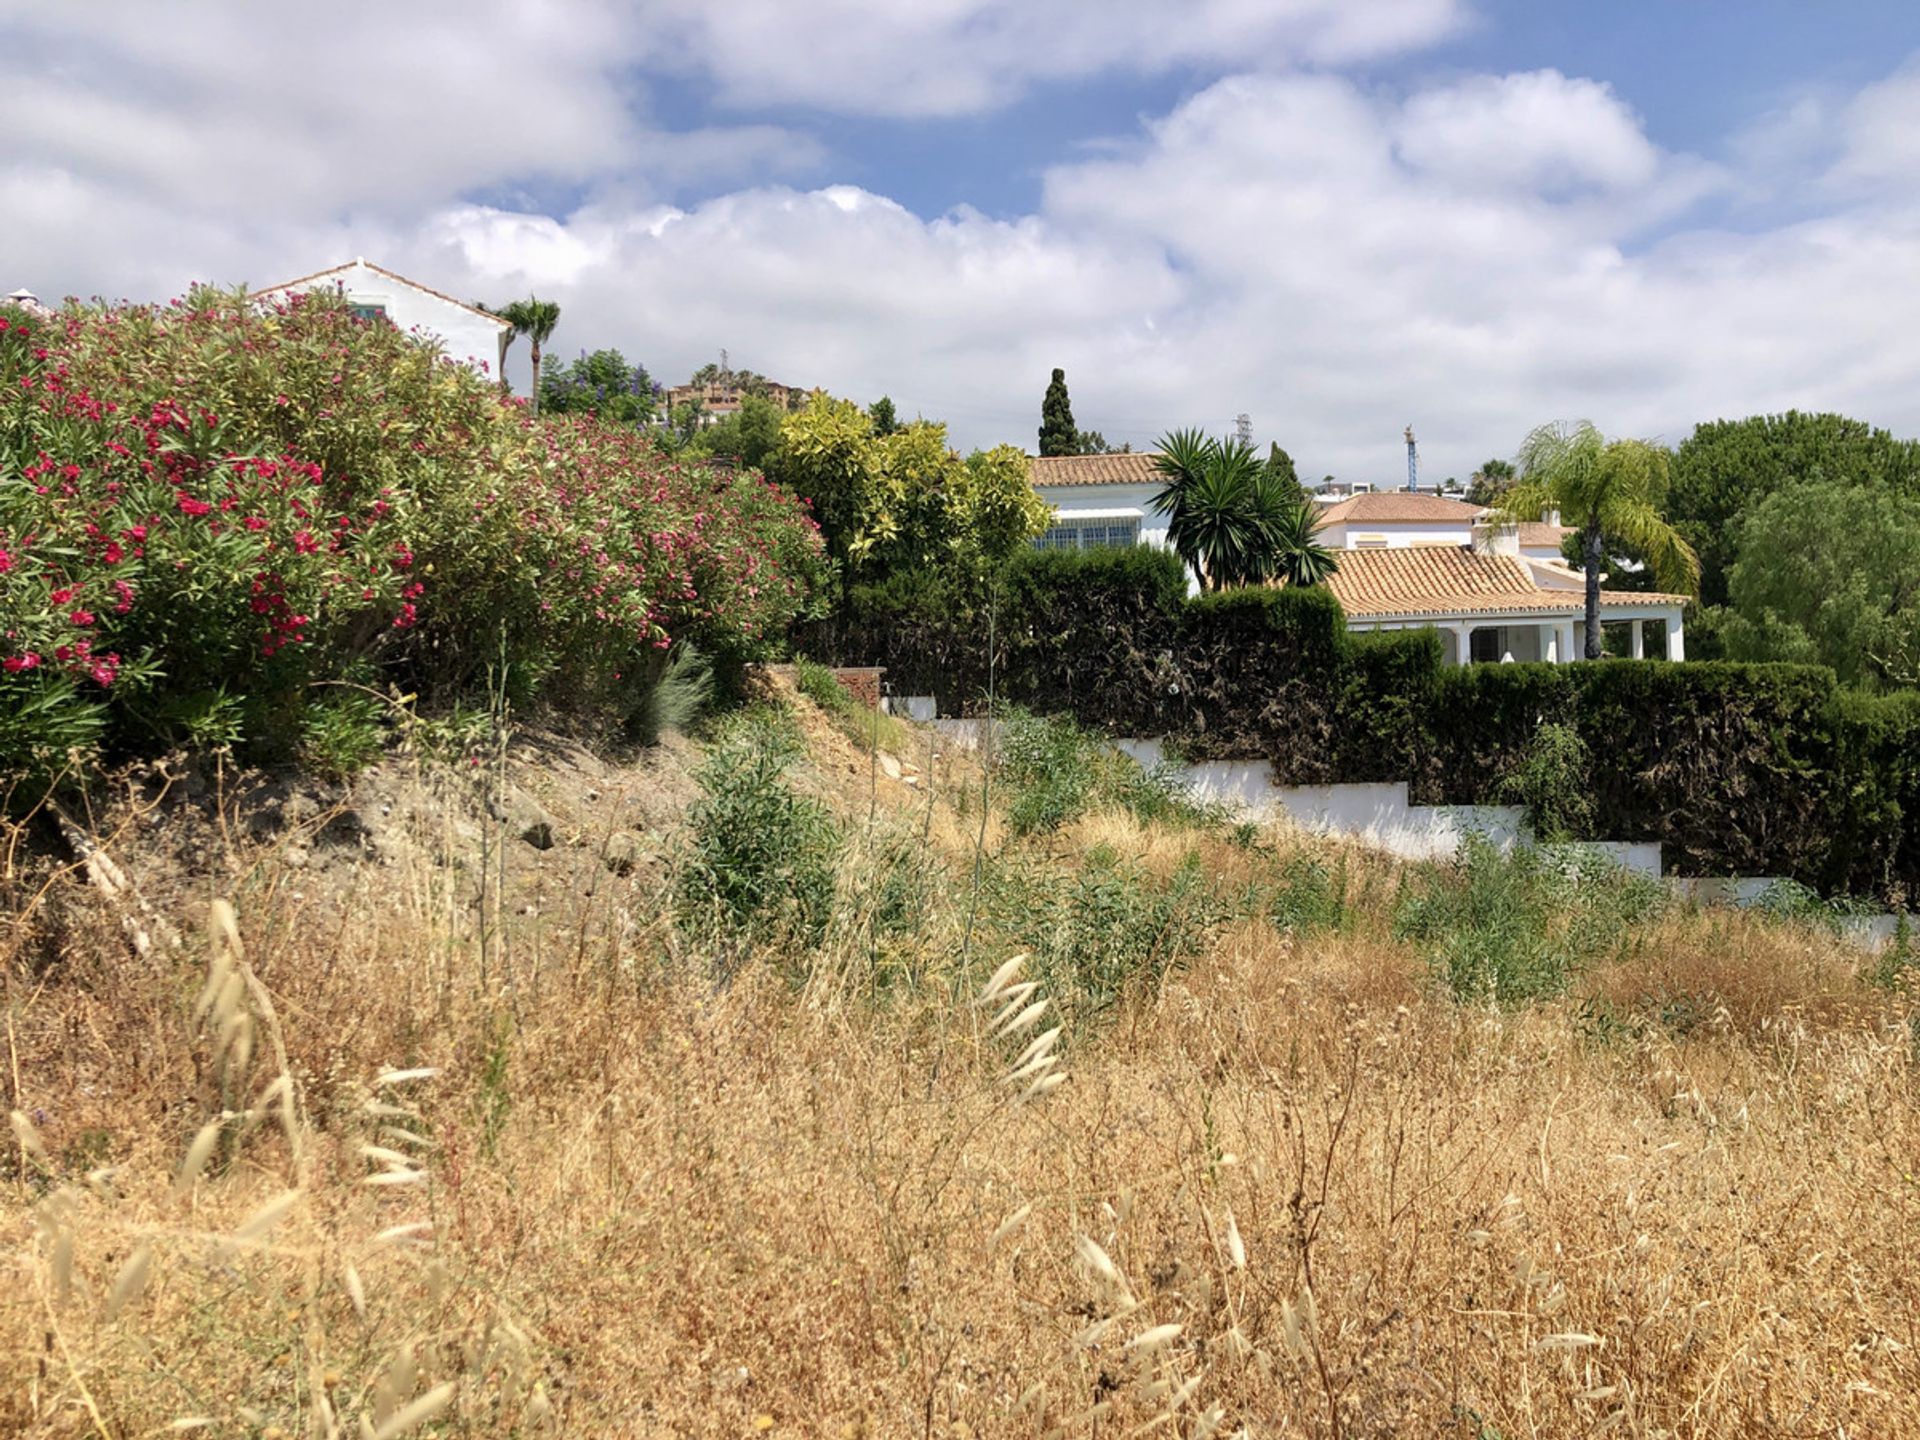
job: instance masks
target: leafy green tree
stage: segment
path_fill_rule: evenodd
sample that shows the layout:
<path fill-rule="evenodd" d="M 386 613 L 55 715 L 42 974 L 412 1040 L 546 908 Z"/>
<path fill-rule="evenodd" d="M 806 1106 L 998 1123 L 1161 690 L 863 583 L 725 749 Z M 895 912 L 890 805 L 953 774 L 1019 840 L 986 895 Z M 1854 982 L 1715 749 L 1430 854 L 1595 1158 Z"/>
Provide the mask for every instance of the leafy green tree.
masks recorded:
<path fill-rule="evenodd" d="M 1083 455 L 1106 454 L 1120 453 L 1097 431 L 1080 431 L 1076 434 L 1075 453 Z"/>
<path fill-rule="evenodd" d="M 883 437 L 892 433 L 899 427 L 895 406 L 889 397 L 884 395 L 867 409 L 875 434 Z"/>
<path fill-rule="evenodd" d="M 736 458 L 745 465 L 760 468 L 780 444 L 784 412 L 771 400 L 762 395 L 748 394 L 743 396 L 739 408 L 711 425 L 695 431 L 689 439 L 688 448 L 699 453 Z"/>
<path fill-rule="evenodd" d="M 1003 446 L 963 459 L 951 448 L 945 425 L 923 420 L 904 425 L 885 435 L 876 434 L 870 415 L 852 402 L 815 394 L 804 408 L 783 418 L 780 444 L 765 464 L 770 477 L 811 502 L 829 552 L 840 569 L 843 607 L 855 579 L 871 580 L 907 570 L 926 570 L 978 579 L 1044 531 L 1053 513 L 1033 492 L 1026 457 L 1015 447 Z"/>
<path fill-rule="evenodd" d="M 1888 488 L 1905 495 L 1920 495 L 1920 441 L 1895 439 L 1889 432 L 1837 414 L 1791 412 L 1701 424 L 1679 447 L 1674 460 L 1669 509 L 1670 519 L 1701 555 L 1703 600 L 1716 605 L 1728 601 L 1728 567 L 1733 563 L 1739 522 L 1743 513 L 1786 484 L 1818 478 Z"/>
<path fill-rule="evenodd" d="M 874 505 L 875 467 L 873 422 L 855 403 L 816 392 L 806 406 L 784 418 L 780 445 L 766 463 L 770 476 L 809 504 L 822 533 L 827 552 L 840 574 L 843 605 L 852 581 L 854 543 Z"/>
<path fill-rule="evenodd" d="M 1044 457 L 1078 454 L 1076 429 L 1063 369 L 1055 367 L 1043 399 L 1041 425 L 1039 431 L 1039 454 Z"/>
<path fill-rule="evenodd" d="M 548 371 L 541 384 L 541 413 L 593 413 L 610 422 L 625 424 L 644 424 L 653 418 L 660 399 L 657 388 L 642 365 L 630 364 L 618 349 L 600 349 L 589 354 L 583 351 L 577 360 Z"/>
<path fill-rule="evenodd" d="M 1484 462 L 1472 476 L 1466 494 L 1466 503 L 1490 507 L 1495 505 L 1514 485 L 1517 476 L 1513 464 L 1505 460 L 1493 458 Z"/>
<path fill-rule="evenodd" d="M 540 413 L 543 348 L 557 327 L 562 310 L 556 302 L 544 301 L 531 296 L 525 300 L 516 300 L 493 312 L 510 325 L 510 337 L 526 335 L 530 341 L 532 374 L 531 390 L 534 414 Z"/>
<path fill-rule="evenodd" d="M 1169 518 L 1169 542 L 1206 590 L 1278 580 L 1301 585 L 1318 583 L 1334 570 L 1335 558 L 1316 538 L 1317 516 L 1289 470 L 1259 459 L 1245 442 L 1214 440 L 1197 430 L 1181 430 L 1161 438 L 1155 463 L 1163 484 L 1150 503 Z"/>
<path fill-rule="evenodd" d="M 1585 659 L 1598 659 L 1604 654 L 1598 595 L 1608 536 L 1614 536 L 1644 558 L 1662 588 L 1693 595 L 1697 590 L 1700 563 L 1686 540 L 1662 517 L 1672 454 L 1651 442 L 1629 439 L 1608 441 L 1587 421 L 1568 425 L 1544 425 L 1530 433 L 1520 450 L 1520 478 L 1493 509 L 1497 518 L 1514 522 L 1538 520 L 1546 510 L 1559 510 L 1562 520 L 1580 532 L 1585 575 Z"/>
<path fill-rule="evenodd" d="M 1785 485 L 1752 507 L 1735 527 L 1735 558 L 1728 572 L 1730 605 L 1721 629 L 1730 659 L 1810 662 L 1830 666 L 1845 684 L 1884 689 L 1920 686 L 1920 499 L 1877 486 L 1816 479 Z"/>

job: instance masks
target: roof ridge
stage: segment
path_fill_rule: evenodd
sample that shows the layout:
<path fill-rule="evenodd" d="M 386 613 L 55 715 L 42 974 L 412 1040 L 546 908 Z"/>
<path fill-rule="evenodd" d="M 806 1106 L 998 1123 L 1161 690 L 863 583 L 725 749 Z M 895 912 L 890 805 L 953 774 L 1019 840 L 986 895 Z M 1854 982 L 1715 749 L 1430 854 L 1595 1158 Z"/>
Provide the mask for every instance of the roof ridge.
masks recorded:
<path fill-rule="evenodd" d="M 358 256 L 352 260 L 251 292 L 249 298 L 259 298 L 284 291 L 299 285 L 360 266 L 505 327 L 510 323 L 495 313 L 464 301 L 363 258 Z"/>

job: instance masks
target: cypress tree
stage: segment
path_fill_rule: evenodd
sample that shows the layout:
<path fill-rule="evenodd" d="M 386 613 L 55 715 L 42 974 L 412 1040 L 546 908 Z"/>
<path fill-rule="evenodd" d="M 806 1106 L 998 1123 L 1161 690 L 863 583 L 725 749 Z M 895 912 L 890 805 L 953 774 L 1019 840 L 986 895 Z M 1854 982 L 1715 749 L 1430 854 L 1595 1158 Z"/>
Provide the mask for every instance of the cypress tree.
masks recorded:
<path fill-rule="evenodd" d="M 1043 400 L 1041 425 L 1039 431 L 1039 455 L 1044 456 L 1071 455 L 1077 453 L 1077 434 L 1063 369 L 1055 367 Z"/>

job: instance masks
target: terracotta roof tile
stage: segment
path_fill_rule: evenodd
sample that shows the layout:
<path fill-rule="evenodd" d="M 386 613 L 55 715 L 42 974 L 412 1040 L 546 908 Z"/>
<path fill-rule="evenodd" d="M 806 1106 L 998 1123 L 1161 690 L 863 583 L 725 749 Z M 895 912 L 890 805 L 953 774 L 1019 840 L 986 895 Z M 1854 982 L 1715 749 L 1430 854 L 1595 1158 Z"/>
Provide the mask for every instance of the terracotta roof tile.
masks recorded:
<path fill-rule="evenodd" d="M 1036 486 L 1073 486 L 1111 484 L 1158 484 L 1160 476 L 1154 465 L 1158 452 L 1129 452 L 1109 454 L 1040 457 L 1030 457 L 1030 482 Z"/>
<path fill-rule="evenodd" d="M 1339 551 L 1329 587 L 1348 615 L 1357 617 L 1410 616 L 1502 612 L 1578 615 L 1584 612 L 1584 597 L 1580 590 L 1551 590 L 1535 585 L 1530 571 L 1514 556 L 1476 552 L 1469 548 L 1438 545 Z M 1684 603 L 1685 597 L 1668 594 L 1601 591 L 1601 606 Z"/>
<path fill-rule="evenodd" d="M 1323 513 L 1321 525 L 1380 523 L 1450 522 L 1468 526 L 1483 513 L 1482 508 L 1434 494 L 1398 491 L 1386 491 L 1359 494 L 1328 506 Z"/>
<path fill-rule="evenodd" d="M 1542 522 L 1521 522 L 1517 527 L 1519 543 L 1523 545 L 1558 547 L 1567 535 L 1574 533 L 1571 527 L 1560 526 Z"/>

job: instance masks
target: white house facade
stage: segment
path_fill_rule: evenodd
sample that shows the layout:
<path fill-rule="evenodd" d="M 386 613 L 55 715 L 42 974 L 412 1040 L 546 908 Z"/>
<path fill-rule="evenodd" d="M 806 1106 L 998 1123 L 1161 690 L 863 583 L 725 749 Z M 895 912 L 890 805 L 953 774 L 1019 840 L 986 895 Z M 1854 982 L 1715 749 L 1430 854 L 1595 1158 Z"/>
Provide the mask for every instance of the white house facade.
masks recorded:
<path fill-rule="evenodd" d="M 1396 548 L 1424 545 L 1468 543 L 1472 528 L 1485 512 L 1479 507 L 1428 493 L 1394 491 L 1360 493 L 1330 505 L 1321 513 L 1318 532 L 1322 544 L 1337 550 Z"/>
<path fill-rule="evenodd" d="M 448 356 L 496 377 L 502 372 L 510 326 L 501 318 L 358 257 L 350 262 L 254 292 L 251 298 L 270 302 L 321 289 L 337 292 L 362 318 L 385 318 L 400 328 L 436 342 Z"/>
<path fill-rule="evenodd" d="M 1346 613 L 1349 630 L 1358 632 L 1432 627 L 1439 631 L 1448 663 L 1571 662 L 1584 654 L 1584 578 L 1564 567 L 1559 575 L 1543 573 L 1547 567 L 1512 554 L 1458 546 L 1423 546 L 1344 552 L 1328 585 Z M 1619 592 L 1602 589 L 1600 599 L 1602 623 L 1623 629 L 1628 657 L 1685 659 L 1682 616 L 1687 597 L 1653 592 Z"/>
<path fill-rule="evenodd" d="M 1040 457 L 1029 459 L 1031 480 L 1040 499 L 1056 511 L 1055 523 L 1034 544 L 1042 549 L 1091 549 L 1143 544 L 1159 548 L 1167 548 L 1167 518 L 1152 509 L 1151 497 L 1162 486 L 1149 452 L 1099 455 Z"/>
<path fill-rule="evenodd" d="M 1329 587 L 1342 606 L 1350 632 L 1436 628 L 1448 663 L 1571 662 L 1584 654 L 1585 580 L 1561 555 L 1568 531 L 1553 514 L 1540 523 L 1492 525 L 1484 508 L 1427 492 L 1360 492 L 1324 507 L 1317 530 L 1322 543 L 1339 553 Z M 1151 453 L 1037 458 L 1029 462 L 1037 494 L 1057 512 L 1053 526 L 1034 543 L 1041 548 L 1086 549 L 1139 544 L 1167 547 L 1167 519 L 1153 510 L 1150 499 L 1161 486 Z M 1684 595 L 1601 589 L 1601 618 L 1629 657 L 1684 659 Z"/>

